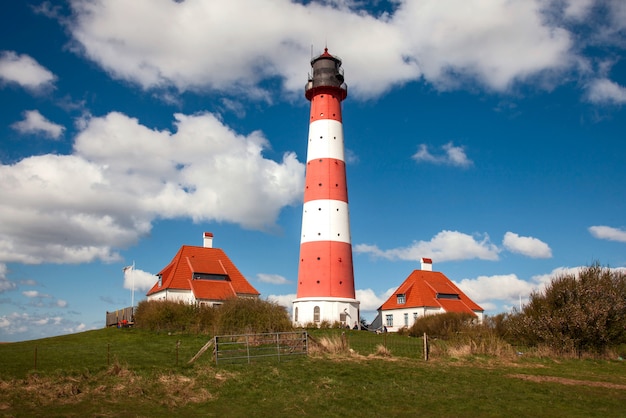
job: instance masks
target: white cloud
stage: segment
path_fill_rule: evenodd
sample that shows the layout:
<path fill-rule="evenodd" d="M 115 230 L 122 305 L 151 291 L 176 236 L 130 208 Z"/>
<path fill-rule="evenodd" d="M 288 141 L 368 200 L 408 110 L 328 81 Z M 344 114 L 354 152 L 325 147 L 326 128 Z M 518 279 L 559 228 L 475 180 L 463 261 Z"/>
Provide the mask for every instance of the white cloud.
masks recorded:
<path fill-rule="evenodd" d="M 50 298 L 51 296 L 47 294 L 44 294 L 38 291 L 34 290 L 30 290 L 28 291 L 23 291 L 22 294 L 27 297 L 30 298 Z"/>
<path fill-rule="evenodd" d="M 256 275 L 258 276 L 257 277 L 260 282 L 281 285 L 290 283 L 291 282 L 284 277 L 280 275 L 274 274 L 270 274 L 260 273 Z"/>
<path fill-rule="evenodd" d="M 66 127 L 53 123 L 46 118 L 37 110 L 24 111 L 24 120 L 12 124 L 11 127 L 23 134 L 41 134 L 46 137 L 57 139 L 62 135 Z"/>
<path fill-rule="evenodd" d="M 296 294 L 287 294 L 283 295 L 268 295 L 267 300 L 270 301 L 274 302 L 286 308 L 289 313 L 291 313 L 291 311 L 293 303 L 292 303 L 295 298 L 296 300 Z"/>
<path fill-rule="evenodd" d="M 589 13 L 595 2 L 595 0 L 566 0 L 564 3 L 564 7 L 563 11 L 566 18 L 577 20 L 581 20 L 588 16 Z"/>
<path fill-rule="evenodd" d="M 0 293 L 2 293 L 6 291 L 14 289 L 17 287 L 15 282 L 9 280 L 6 276 L 7 271 L 7 267 L 5 263 L 0 263 Z"/>
<path fill-rule="evenodd" d="M 83 331 L 87 329 L 86 325 L 82 323 L 58 316 L 50 316 L 43 314 L 34 314 L 13 312 L 5 315 L 0 316 L 0 341 L 13 341 L 26 339 L 34 339 Z"/>
<path fill-rule="evenodd" d="M 498 260 L 500 249 L 490 242 L 489 238 L 486 234 L 482 237 L 469 235 L 456 231 L 444 231 L 439 233 L 429 241 L 415 241 L 412 245 L 408 247 L 385 250 L 381 250 L 377 246 L 365 244 L 359 244 L 354 247 L 355 253 L 364 253 L 391 260 L 397 260 L 418 261 L 423 257 L 432 258 L 434 262 L 475 259 L 492 260 Z"/>
<path fill-rule="evenodd" d="M 345 74 L 355 96 L 369 97 L 378 95 L 397 85 L 422 77 L 442 89 L 452 88 L 472 79 L 492 90 L 507 90 L 518 81 L 524 82 L 548 73 L 559 72 L 571 67 L 575 57 L 570 33 L 544 16 L 541 1 L 525 0 L 496 1 L 468 0 L 448 0 L 399 1 L 394 12 L 374 17 L 357 8 L 359 2 L 349 2 L 350 7 L 314 1 L 304 4 L 287 0 L 264 1 L 262 9 L 253 0 L 233 0 L 217 3 L 197 1 L 135 0 L 131 8 L 122 0 L 76 0 L 71 3 L 73 11 L 68 27 L 80 51 L 115 77 L 131 81 L 147 89 L 173 86 L 180 91 L 209 89 L 234 92 L 266 100 L 257 86 L 260 81 L 276 77 L 281 78 L 286 91 L 301 95 L 303 80 L 308 71 L 311 44 L 321 47 L 325 42 L 349 64 Z M 570 6 L 569 15 L 576 13 L 583 7 Z"/>
<path fill-rule="evenodd" d="M 360 310 L 362 314 L 373 313 L 377 312 L 377 310 L 393 293 L 398 287 L 394 287 L 389 289 L 382 294 L 378 295 L 371 289 L 358 289 L 355 291 L 356 295 L 356 299 L 360 301 Z"/>
<path fill-rule="evenodd" d="M 572 43 L 570 33 L 559 27 L 549 26 L 541 11 L 540 2 L 524 0 L 503 1 L 457 0 L 443 2 L 432 0 L 418 2 L 404 1 L 392 18 L 394 26 L 400 30 L 409 45 L 409 54 L 417 60 L 426 79 L 443 88 L 455 87 L 465 82 L 467 78 L 474 78 L 489 88 L 496 90 L 506 90 L 517 81 L 523 81 L 546 72 L 562 70 L 570 65 L 570 50 Z"/>
<path fill-rule="evenodd" d="M 519 235 L 512 232 L 507 232 L 504 236 L 503 241 L 503 245 L 508 251 L 521 254 L 533 258 L 552 258 L 552 250 L 547 244 L 536 238 L 519 236 Z"/>
<path fill-rule="evenodd" d="M 13 51 L 2 51 L 0 54 L 0 80 L 9 83 L 15 83 L 29 90 L 38 90 L 51 87 L 56 78 L 53 73 L 41 65 L 31 57 L 25 54 L 19 55 Z"/>
<path fill-rule="evenodd" d="M 212 114 L 175 115 L 175 132 L 153 130 L 125 115 L 113 112 L 105 116 L 86 119 L 75 141 L 73 155 L 43 155 L 26 158 L 12 165 L 0 165 L 0 218 L 11 221 L 0 223 L 0 262 L 39 263 L 43 262 L 74 263 L 89 262 L 97 259 L 107 262 L 121 260 L 116 250 L 130 245 L 149 232 L 156 218 L 190 218 L 197 222 L 231 222 L 250 229 L 273 229 L 281 208 L 300 202 L 304 179 L 304 167 L 293 153 L 286 153 L 279 162 L 264 158 L 262 152 L 270 145 L 260 132 L 241 135 L 231 130 Z"/>
<path fill-rule="evenodd" d="M 519 306 L 519 299 L 522 298 L 523 303 L 527 302 L 529 294 L 538 287 L 537 283 L 523 280 L 519 278 L 514 274 L 506 275 L 480 276 L 474 279 L 464 279 L 459 282 L 455 282 L 464 293 L 472 300 L 480 305 L 483 309 L 487 310 L 496 306 L 502 301 L 511 305 L 515 304 Z"/>
<path fill-rule="evenodd" d="M 419 149 L 412 157 L 412 159 L 418 162 L 427 162 L 437 164 L 442 164 L 463 167 L 468 167 L 474 164 L 467 156 L 463 147 L 457 147 L 451 142 L 450 142 L 441 147 L 445 153 L 438 155 L 431 154 L 426 144 L 420 144 Z"/>
<path fill-rule="evenodd" d="M 626 231 L 620 229 L 607 226 L 592 226 L 588 228 L 588 229 L 592 236 L 596 237 L 595 238 L 608 240 L 622 242 L 626 242 Z"/>
<path fill-rule="evenodd" d="M 592 80 L 587 89 L 587 99 L 593 103 L 600 103 L 621 104 L 626 103 L 626 87 L 620 85 L 606 78 Z"/>
<path fill-rule="evenodd" d="M 158 279 L 154 274 L 138 269 L 134 268 L 132 269 L 128 269 L 123 272 L 124 278 L 124 283 L 123 287 L 126 289 L 134 289 L 138 291 L 146 291 L 153 287 Z"/>

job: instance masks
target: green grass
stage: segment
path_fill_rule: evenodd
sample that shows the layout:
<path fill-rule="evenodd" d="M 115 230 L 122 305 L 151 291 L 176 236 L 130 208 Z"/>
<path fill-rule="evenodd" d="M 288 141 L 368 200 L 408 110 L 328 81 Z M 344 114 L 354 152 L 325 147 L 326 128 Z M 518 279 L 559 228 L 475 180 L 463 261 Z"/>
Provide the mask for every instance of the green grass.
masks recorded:
<path fill-rule="evenodd" d="M 425 361 L 417 354 L 422 346 L 414 338 L 407 347 L 408 358 L 394 352 L 407 338 L 389 334 L 386 340 L 392 352 L 390 360 L 372 356 L 372 334 L 354 331 L 346 332 L 349 345 L 360 355 L 322 355 L 296 358 L 279 362 L 266 360 L 252 364 L 231 364 L 215 366 L 208 352 L 192 365 L 186 363 L 209 339 L 205 336 L 156 334 L 135 329 L 104 329 L 84 333 L 27 342 L 0 345 L 0 415 L 5 416 L 245 416 L 346 416 L 377 417 L 381 416 L 462 417 L 532 416 L 555 417 L 623 416 L 626 402 L 626 363 L 617 361 L 583 360 L 556 360 L 541 358 L 522 358 L 506 361 L 486 356 Z M 334 330 L 315 331 L 316 337 L 338 335 Z M 34 371 L 34 350 L 37 346 L 38 364 Z M 176 356 L 177 340 L 179 344 L 177 365 Z"/>

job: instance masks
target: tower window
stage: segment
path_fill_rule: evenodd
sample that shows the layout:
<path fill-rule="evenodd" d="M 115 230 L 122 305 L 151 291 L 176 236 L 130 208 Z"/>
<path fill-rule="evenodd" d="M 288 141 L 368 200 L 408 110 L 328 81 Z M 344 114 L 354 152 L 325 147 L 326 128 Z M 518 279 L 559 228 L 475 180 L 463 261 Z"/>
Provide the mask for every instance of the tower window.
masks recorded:
<path fill-rule="evenodd" d="M 314 322 L 316 323 L 320 322 L 320 307 L 315 305 L 313 314 L 314 318 Z"/>

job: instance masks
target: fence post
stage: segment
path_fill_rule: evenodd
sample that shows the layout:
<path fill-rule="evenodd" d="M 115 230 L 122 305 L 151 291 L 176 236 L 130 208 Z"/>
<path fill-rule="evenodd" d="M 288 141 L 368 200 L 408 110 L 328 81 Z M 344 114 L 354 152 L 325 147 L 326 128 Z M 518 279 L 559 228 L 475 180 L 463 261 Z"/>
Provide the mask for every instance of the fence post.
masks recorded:
<path fill-rule="evenodd" d="M 37 370 L 37 348 L 38 350 L 37 346 L 35 346 L 34 355 L 34 369 Z"/>
<path fill-rule="evenodd" d="M 423 338 L 424 354 L 424 358 L 427 362 L 429 359 L 428 340 L 427 334 L 424 331 Z"/>
<path fill-rule="evenodd" d="M 179 352 L 180 340 L 177 340 L 176 345 L 176 366 L 178 366 L 179 356 Z"/>

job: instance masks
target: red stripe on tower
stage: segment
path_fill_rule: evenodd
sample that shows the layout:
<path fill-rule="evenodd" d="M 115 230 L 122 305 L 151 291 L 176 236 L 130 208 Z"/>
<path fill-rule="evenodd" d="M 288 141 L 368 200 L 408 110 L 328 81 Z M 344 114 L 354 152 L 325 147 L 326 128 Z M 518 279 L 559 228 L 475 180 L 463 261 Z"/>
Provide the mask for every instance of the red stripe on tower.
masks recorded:
<path fill-rule="evenodd" d="M 306 86 L 305 96 L 311 103 L 305 186 L 297 293 L 294 303 L 294 323 L 301 324 L 325 321 L 349 324 L 359 321 L 358 303 L 355 299 L 355 293 L 349 218 L 341 103 L 347 96 L 347 87 L 344 82 L 341 60 L 330 54 L 326 48 L 324 53 L 310 61 L 313 71 Z"/>

